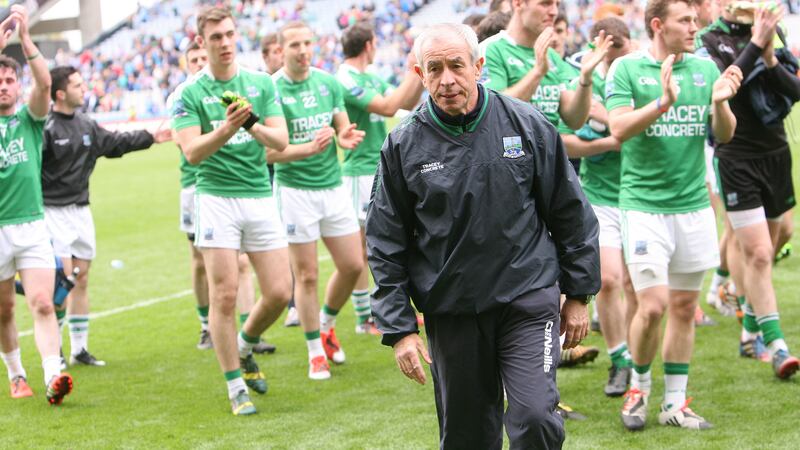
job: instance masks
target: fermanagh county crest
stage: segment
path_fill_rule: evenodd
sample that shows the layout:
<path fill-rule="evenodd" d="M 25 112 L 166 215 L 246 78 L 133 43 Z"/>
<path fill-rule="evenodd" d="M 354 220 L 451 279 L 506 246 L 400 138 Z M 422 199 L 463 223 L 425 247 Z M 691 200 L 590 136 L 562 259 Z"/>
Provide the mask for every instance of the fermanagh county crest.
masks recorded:
<path fill-rule="evenodd" d="M 522 142 L 520 136 L 514 136 L 510 137 L 503 137 L 503 144 L 504 150 L 503 157 L 507 158 L 514 159 L 525 156 L 524 152 L 522 149 Z"/>

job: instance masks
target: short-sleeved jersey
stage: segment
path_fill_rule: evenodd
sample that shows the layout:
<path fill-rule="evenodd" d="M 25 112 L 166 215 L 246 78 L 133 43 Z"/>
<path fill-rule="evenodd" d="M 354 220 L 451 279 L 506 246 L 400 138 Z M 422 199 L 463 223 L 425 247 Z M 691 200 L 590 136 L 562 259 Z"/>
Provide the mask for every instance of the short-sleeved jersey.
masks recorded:
<path fill-rule="evenodd" d="M 622 144 L 620 208 L 653 213 L 686 213 L 709 207 L 709 198 L 705 187 L 704 142 L 707 137 L 711 108 L 712 86 L 721 74 L 712 60 L 685 53 L 681 59 L 673 64 L 673 77 L 679 88 L 678 101 L 642 133 L 631 138 Z M 639 51 L 616 60 L 609 71 L 606 86 L 606 106 L 609 111 L 625 106 L 642 108 L 662 95 L 660 80 L 661 64 L 647 51 Z"/>
<path fill-rule="evenodd" d="M 488 88 L 501 92 L 519 82 L 535 66 L 535 54 L 532 48 L 519 45 L 508 35 L 506 31 L 501 32 L 487 39 L 480 44 L 485 60 L 481 81 Z M 530 101 L 539 108 L 553 125 L 557 126 L 560 121 L 559 112 L 561 93 L 574 76 L 574 69 L 560 57 L 556 51 L 548 48 L 549 70 L 542 80 Z"/>
<path fill-rule="evenodd" d="M 45 118 L 34 118 L 25 104 L 14 114 L 7 116 L 0 116 L 0 226 L 24 223 L 44 218 L 44 211 L 41 182 L 43 133 Z"/>
<path fill-rule="evenodd" d="M 189 164 L 188 161 L 182 151 L 180 151 L 180 182 L 181 188 L 187 188 L 196 184 L 196 180 L 198 169 L 196 165 Z M 182 83 L 167 97 L 166 104 L 166 108 L 170 114 L 174 114 L 174 110 L 175 99 L 181 97 L 181 92 L 186 83 Z"/>
<path fill-rule="evenodd" d="M 347 64 L 341 64 L 335 77 L 342 85 L 345 105 L 350 121 L 357 124 L 357 129 L 365 132 L 364 140 L 354 149 L 344 152 L 343 174 L 347 176 L 366 176 L 375 174 L 380 156 L 380 151 L 387 134 L 384 117 L 382 115 L 368 112 L 367 107 L 370 102 L 377 95 L 386 96 L 389 90 L 389 85 L 379 77 L 368 72 L 361 72 L 357 69 Z"/>
<path fill-rule="evenodd" d="M 581 185 L 586 196 L 593 205 L 617 207 L 619 198 L 621 154 L 617 151 L 610 151 L 582 158 L 580 169 Z M 605 104 L 604 98 L 605 88 L 605 79 L 602 73 L 596 69 L 593 73 L 592 100 Z M 582 130 L 591 128 L 588 124 L 576 132 L 565 125 L 562 120 L 558 128 L 560 134 L 565 135 L 582 134 Z M 578 79 L 576 78 L 570 82 L 568 89 L 575 91 L 577 87 Z M 606 126 L 606 131 L 598 133 L 593 131 L 592 134 L 598 137 L 606 137 L 610 135 Z"/>
<path fill-rule="evenodd" d="M 268 74 L 254 71 L 240 67 L 234 77 L 226 81 L 215 80 L 207 66 L 187 81 L 179 98 L 175 99 L 172 110 L 173 118 L 173 129 L 178 130 L 193 126 L 199 126 L 203 135 L 221 126 L 225 121 L 226 107 L 220 102 L 220 98 L 225 91 L 232 91 L 245 98 L 252 104 L 254 113 L 262 120 L 269 117 L 283 117 L 276 89 Z M 225 197 L 248 198 L 269 197 L 272 193 L 266 162 L 265 147 L 243 128 L 241 128 L 219 150 L 198 165 L 197 180 L 197 192 Z"/>
<path fill-rule="evenodd" d="M 334 115 L 345 110 L 341 84 L 331 75 L 312 67 L 306 80 L 293 82 L 282 69 L 272 75 L 281 97 L 281 101 L 289 132 L 289 144 L 294 145 L 307 143 L 313 141 L 317 131 L 326 126 L 333 126 Z M 298 161 L 275 164 L 276 180 L 280 185 L 293 188 L 315 190 L 332 188 L 341 185 L 341 169 L 335 143 L 331 142 L 328 148 L 320 153 Z"/>

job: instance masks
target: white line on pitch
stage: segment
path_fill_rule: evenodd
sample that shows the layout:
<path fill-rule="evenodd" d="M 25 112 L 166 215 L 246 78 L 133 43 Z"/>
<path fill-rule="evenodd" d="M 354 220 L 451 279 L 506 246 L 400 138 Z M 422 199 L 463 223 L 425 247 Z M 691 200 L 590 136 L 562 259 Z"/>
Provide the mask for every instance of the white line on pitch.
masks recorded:
<path fill-rule="evenodd" d="M 95 313 L 91 313 L 89 316 L 91 320 L 115 315 L 129 311 L 143 308 L 184 297 L 190 295 L 193 291 L 188 289 L 165 296 L 145 300 L 134 303 L 130 305 L 120 307 Z M 19 332 L 19 337 L 23 337 L 33 335 L 33 330 L 31 329 Z M 318 261 L 326 261 L 332 259 L 329 254 L 318 256 Z"/>

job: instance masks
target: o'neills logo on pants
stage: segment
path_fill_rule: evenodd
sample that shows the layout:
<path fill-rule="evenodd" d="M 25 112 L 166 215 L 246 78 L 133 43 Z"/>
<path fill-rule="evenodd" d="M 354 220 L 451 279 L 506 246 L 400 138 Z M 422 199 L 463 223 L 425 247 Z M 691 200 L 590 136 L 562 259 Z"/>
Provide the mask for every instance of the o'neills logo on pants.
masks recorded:
<path fill-rule="evenodd" d="M 543 369 L 545 373 L 549 373 L 550 369 L 553 364 L 552 347 L 553 347 L 552 343 L 553 339 L 552 335 L 553 321 L 549 321 L 545 324 L 544 333 L 544 344 Z"/>

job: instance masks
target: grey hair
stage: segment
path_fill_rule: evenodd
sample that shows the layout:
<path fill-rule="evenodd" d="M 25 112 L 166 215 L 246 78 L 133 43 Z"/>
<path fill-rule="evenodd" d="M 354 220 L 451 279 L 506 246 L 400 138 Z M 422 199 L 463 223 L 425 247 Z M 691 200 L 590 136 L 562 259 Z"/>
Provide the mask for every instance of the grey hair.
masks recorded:
<path fill-rule="evenodd" d="M 447 23 L 440 23 L 428 27 L 415 39 L 413 50 L 419 65 L 423 67 L 422 54 L 422 49 L 427 42 L 443 36 L 456 36 L 461 38 L 469 46 L 473 64 L 481 57 L 477 35 L 472 28 L 465 24 Z"/>

